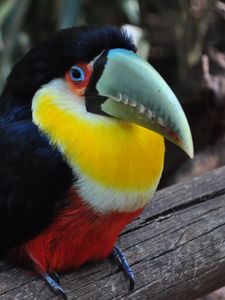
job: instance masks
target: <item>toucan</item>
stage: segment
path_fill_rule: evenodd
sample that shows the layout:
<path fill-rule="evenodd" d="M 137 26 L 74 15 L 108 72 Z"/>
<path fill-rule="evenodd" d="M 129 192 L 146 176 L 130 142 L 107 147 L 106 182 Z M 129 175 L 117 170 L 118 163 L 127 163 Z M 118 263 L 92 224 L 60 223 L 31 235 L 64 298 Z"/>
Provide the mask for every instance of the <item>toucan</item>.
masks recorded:
<path fill-rule="evenodd" d="M 118 261 L 129 277 L 133 288 L 134 275 L 121 249 L 116 244 L 117 237 L 126 225 L 139 215 L 155 192 L 162 173 L 165 153 L 164 138 L 169 139 L 193 158 L 193 144 L 190 129 L 184 113 L 176 97 L 165 81 L 153 67 L 136 53 L 137 49 L 130 35 L 119 28 L 111 26 L 85 26 L 61 30 L 45 42 L 29 51 L 13 68 L 7 79 L 0 101 L 0 251 L 2 256 L 16 263 L 28 266 L 41 275 L 54 291 L 67 297 L 57 278 L 56 273 L 77 268 L 87 262 L 102 260 L 111 255 Z"/>

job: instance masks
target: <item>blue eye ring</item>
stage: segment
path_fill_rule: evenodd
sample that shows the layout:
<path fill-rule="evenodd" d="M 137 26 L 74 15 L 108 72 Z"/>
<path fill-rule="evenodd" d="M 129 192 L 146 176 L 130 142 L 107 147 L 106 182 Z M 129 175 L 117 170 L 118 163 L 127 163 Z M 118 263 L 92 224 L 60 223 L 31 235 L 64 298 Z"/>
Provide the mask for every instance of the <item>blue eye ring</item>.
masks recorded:
<path fill-rule="evenodd" d="M 70 77 L 72 81 L 76 82 L 80 82 L 84 81 L 85 77 L 85 74 L 83 69 L 77 66 L 72 66 L 70 70 Z"/>

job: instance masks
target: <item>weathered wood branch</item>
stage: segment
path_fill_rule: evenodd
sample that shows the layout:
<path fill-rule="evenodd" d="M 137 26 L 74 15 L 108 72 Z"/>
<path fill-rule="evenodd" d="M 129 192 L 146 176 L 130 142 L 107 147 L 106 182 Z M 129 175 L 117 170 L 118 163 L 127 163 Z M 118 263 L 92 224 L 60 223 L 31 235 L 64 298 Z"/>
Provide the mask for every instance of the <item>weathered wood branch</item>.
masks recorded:
<path fill-rule="evenodd" d="M 70 299 L 133 299 L 170 300 L 192 300 L 224 285 L 225 281 L 225 166 L 201 177 L 195 178 L 190 182 L 178 184 L 158 192 L 141 217 L 128 226 L 120 237 L 118 242 L 123 249 L 136 275 L 136 286 L 133 292 L 128 292 L 128 284 L 122 272 L 108 261 L 96 264 L 89 264 L 79 269 L 62 276 L 61 283 Z M 0 299 L 58 299 L 38 277 L 20 269 L 8 265 L 2 262 L 0 266 Z"/>

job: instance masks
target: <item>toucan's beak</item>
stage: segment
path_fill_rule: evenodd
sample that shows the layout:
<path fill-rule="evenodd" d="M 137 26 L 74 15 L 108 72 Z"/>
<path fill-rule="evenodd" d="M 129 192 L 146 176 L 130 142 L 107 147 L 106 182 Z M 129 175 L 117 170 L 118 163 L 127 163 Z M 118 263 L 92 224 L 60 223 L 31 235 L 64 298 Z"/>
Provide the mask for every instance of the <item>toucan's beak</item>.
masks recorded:
<path fill-rule="evenodd" d="M 181 106 L 176 97 L 165 81 L 153 67 L 143 59 L 131 51 L 123 49 L 113 49 L 104 53 L 95 63 L 92 78 L 86 92 L 86 105 L 88 110 L 95 113 L 103 113 L 119 119 L 134 123 L 154 131 L 160 134 L 180 147 L 192 158 L 193 156 L 193 144 L 190 129 L 185 115 Z"/>

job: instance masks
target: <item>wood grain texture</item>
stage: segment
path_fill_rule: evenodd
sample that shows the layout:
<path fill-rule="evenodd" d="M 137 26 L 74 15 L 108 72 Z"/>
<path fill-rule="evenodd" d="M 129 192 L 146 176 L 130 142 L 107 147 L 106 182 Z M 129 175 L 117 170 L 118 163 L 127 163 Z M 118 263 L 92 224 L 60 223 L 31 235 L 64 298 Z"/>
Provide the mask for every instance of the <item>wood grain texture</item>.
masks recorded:
<path fill-rule="evenodd" d="M 97 264 L 89 264 L 79 269 L 61 276 L 61 284 L 70 299 L 133 299 L 170 300 L 193 300 L 224 285 L 225 281 L 225 167 L 219 169 L 185 183 L 178 184 L 157 192 L 151 204 L 147 206 L 142 216 L 127 227 L 119 239 L 118 243 L 124 251 L 136 275 L 136 286 L 133 292 L 128 292 L 128 284 L 122 272 L 108 260 Z M 0 299 L 58 299 L 40 278 L 28 272 L 1 262 L 0 267 Z"/>

